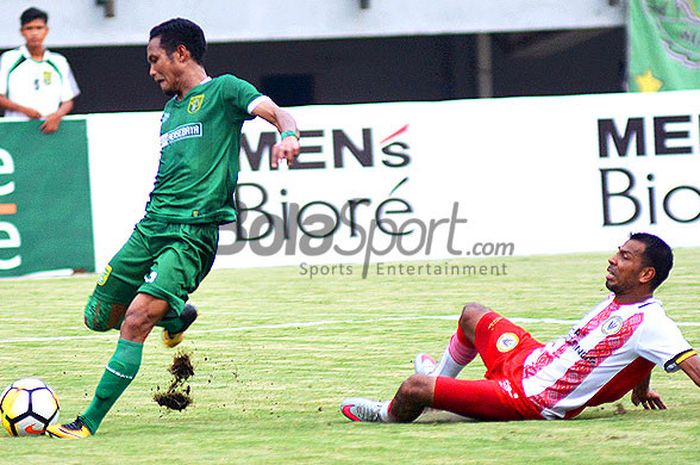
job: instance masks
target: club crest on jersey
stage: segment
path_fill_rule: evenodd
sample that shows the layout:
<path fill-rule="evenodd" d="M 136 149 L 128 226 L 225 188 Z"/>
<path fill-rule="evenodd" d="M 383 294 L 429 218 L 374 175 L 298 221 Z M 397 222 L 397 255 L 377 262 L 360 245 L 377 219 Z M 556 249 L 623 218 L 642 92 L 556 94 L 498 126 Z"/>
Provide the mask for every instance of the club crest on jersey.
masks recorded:
<path fill-rule="evenodd" d="M 514 349 L 519 343 L 519 339 L 517 335 L 513 333 L 508 332 L 501 335 L 498 339 L 496 343 L 496 347 L 499 352 L 505 353 L 510 351 Z"/>
<path fill-rule="evenodd" d="M 112 271 L 112 267 L 110 265 L 106 265 L 105 269 L 104 270 L 100 275 L 98 279 L 97 284 L 99 286 L 104 286 L 109 278 L 109 275 L 110 277 Z"/>
<path fill-rule="evenodd" d="M 612 335 L 618 333 L 622 327 L 623 320 L 621 316 L 614 316 L 607 319 L 601 326 L 601 331 L 606 335 Z"/>
<path fill-rule="evenodd" d="M 52 72 L 50 71 L 47 71 L 43 72 L 43 80 L 46 85 L 50 85 L 52 81 Z"/>
<path fill-rule="evenodd" d="M 151 271 L 150 274 L 144 276 L 144 282 L 149 284 L 154 282 L 156 279 L 158 275 L 157 271 Z"/>
<path fill-rule="evenodd" d="M 197 113 L 201 108 L 203 103 L 204 95 L 205 94 L 200 94 L 190 98 L 187 109 L 188 113 L 192 114 Z"/>

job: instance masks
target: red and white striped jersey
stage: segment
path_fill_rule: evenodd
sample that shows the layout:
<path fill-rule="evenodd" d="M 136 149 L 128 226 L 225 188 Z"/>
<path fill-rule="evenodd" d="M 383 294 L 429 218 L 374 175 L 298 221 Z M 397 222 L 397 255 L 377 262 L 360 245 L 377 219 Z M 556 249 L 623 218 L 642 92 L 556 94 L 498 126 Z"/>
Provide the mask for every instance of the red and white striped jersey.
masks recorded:
<path fill-rule="evenodd" d="M 653 297 L 636 304 L 623 305 L 616 302 L 612 294 L 571 329 L 568 335 L 533 351 L 525 360 L 522 383 L 524 394 L 540 410 L 543 417 L 549 419 L 563 418 L 575 416 L 585 407 L 614 401 L 620 398 L 645 379 L 656 363 L 670 372 L 678 368 L 673 362 L 680 355 L 692 349 L 674 322 L 666 316 L 661 303 Z"/>

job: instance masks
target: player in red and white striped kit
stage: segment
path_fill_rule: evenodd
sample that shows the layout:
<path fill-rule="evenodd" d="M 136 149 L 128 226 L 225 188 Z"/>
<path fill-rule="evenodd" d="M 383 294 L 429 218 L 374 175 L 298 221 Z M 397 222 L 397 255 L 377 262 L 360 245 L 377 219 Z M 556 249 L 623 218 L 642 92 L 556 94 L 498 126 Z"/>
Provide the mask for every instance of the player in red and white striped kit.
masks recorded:
<path fill-rule="evenodd" d="M 615 401 L 632 390 L 632 402 L 647 409 L 666 409 L 663 399 L 650 388 L 651 369 L 657 364 L 669 372 L 683 370 L 700 388 L 700 357 L 684 338 L 675 323 L 666 316 L 660 302 L 653 297 L 653 292 L 667 277 L 674 262 L 671 248 L 658 237 L 645 233 L 632 234 L 609 261 L 606 286 L 612 293 L 573 327 L 566 336 L 546 344 L 539 342 L 523 329 L 502 316 L 479 304 L 470 304 L 464 307 L 457 329 L 438 364 L 428 354 L 419 354 L 415 361 L 416 374 L 403 383 L 391 401 L 381 402 L 358 398 L 348 399 L 341 404 L 341 412 L 352 421 L 409 422 L 417 418 L 426 407 L 448 411 L 476 419 L 489 420 L 562 419 L 573 418 L 587 407 Z M 484 380 L 459 380 L 455 377 L 479 353 L 487 369 Z"/>

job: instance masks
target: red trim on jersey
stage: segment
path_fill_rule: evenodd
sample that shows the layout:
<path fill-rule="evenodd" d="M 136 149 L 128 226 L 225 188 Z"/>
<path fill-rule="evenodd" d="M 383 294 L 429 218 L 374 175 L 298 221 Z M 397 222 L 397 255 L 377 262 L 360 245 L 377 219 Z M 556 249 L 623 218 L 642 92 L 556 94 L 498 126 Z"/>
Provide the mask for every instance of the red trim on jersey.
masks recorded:
<path fill-rule="evenodd" d="M 569 338 L 567 337 L 566 342 L 560 346 L 557 350 L 551 353 L 547 352 L 542 352 L 534 364 L 525 368 L 523 376 L 525 378 L 531 377 L 560 357 L 569 347 Z M 602 323 L 608 319 L 613 312 L 619 309 L 620 305 L 613 300 L 595 316 L 589 320 L 586 324 L 578 333 L 574 335 L 576 341 L 580 340 L 587 336 L 592 331 L 598 328 Z"/>
<path fill-rule="evenodd" d="M 624 345 L 644 319 L 644 313 L 637 313 L 624 321 L 620 330 L 616 333 L 608 336 L 587 352 L 585 356 L 571 366 L 559 380 L 539 394 L 530 398 L 533 403 L 542 409 L 551 408 L 574 391 L 590 374 L 593 370 L 599 366 L 618 349 Z"/>
<path fill-rule="evenodd" d="M 613 402 L 618 400 L 638 385 L 649 376 L 655 365 L 651 362 L 641 357 L 639 357 L 618 373 L 610 380 L 583 406 L 575 410 L 567 412 L 565 419 L 572 418 L 578 415 L 587 407 Z"/>

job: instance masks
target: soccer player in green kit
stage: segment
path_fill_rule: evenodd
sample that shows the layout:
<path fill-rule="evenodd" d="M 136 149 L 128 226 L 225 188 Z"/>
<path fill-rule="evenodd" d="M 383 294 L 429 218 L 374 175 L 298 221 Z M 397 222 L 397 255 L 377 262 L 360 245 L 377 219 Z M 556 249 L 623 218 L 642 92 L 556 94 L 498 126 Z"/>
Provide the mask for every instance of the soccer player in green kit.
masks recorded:
<path fill-rule="evenodd" d="M 241 128 L 244 121 L 259 116 L 274 125 L 281 134 L 281 141 L 272 148 L 272 167 L 284 159 L 290 164 L 299 153 L 298 130 L 293 117 L 255 89 L 253 85 L 231 75 L 209 78 L 202 64 L 206 43 L 202 30 L 190 20 L 175 18 L 151 29 L 147 52 L 151 76 L 167 95 L 174 96 L 165 104 L 161 128 L 161 158 L 155 184 L 145 214 L 126 243 L 108 264 L 85 308 L 85 324 L 96 332 L 119 328 L 120 334 L 115 353 L 109 361 L 89 407 L 71 423 L 49 427 L 46 433 L 52 437 L 78 439 L 94 435 L 106 414 L 135 377 L 140 366 L 144 341 L 155 326 L 162 326 L 165 346 L 173 347 L 181 342 L 185 331 L 197 317 L 197 309 L 186 301 L 210 270 L 216 255 L 219 225 L 236 220 L 233 197 L 238 175 Z"/>

